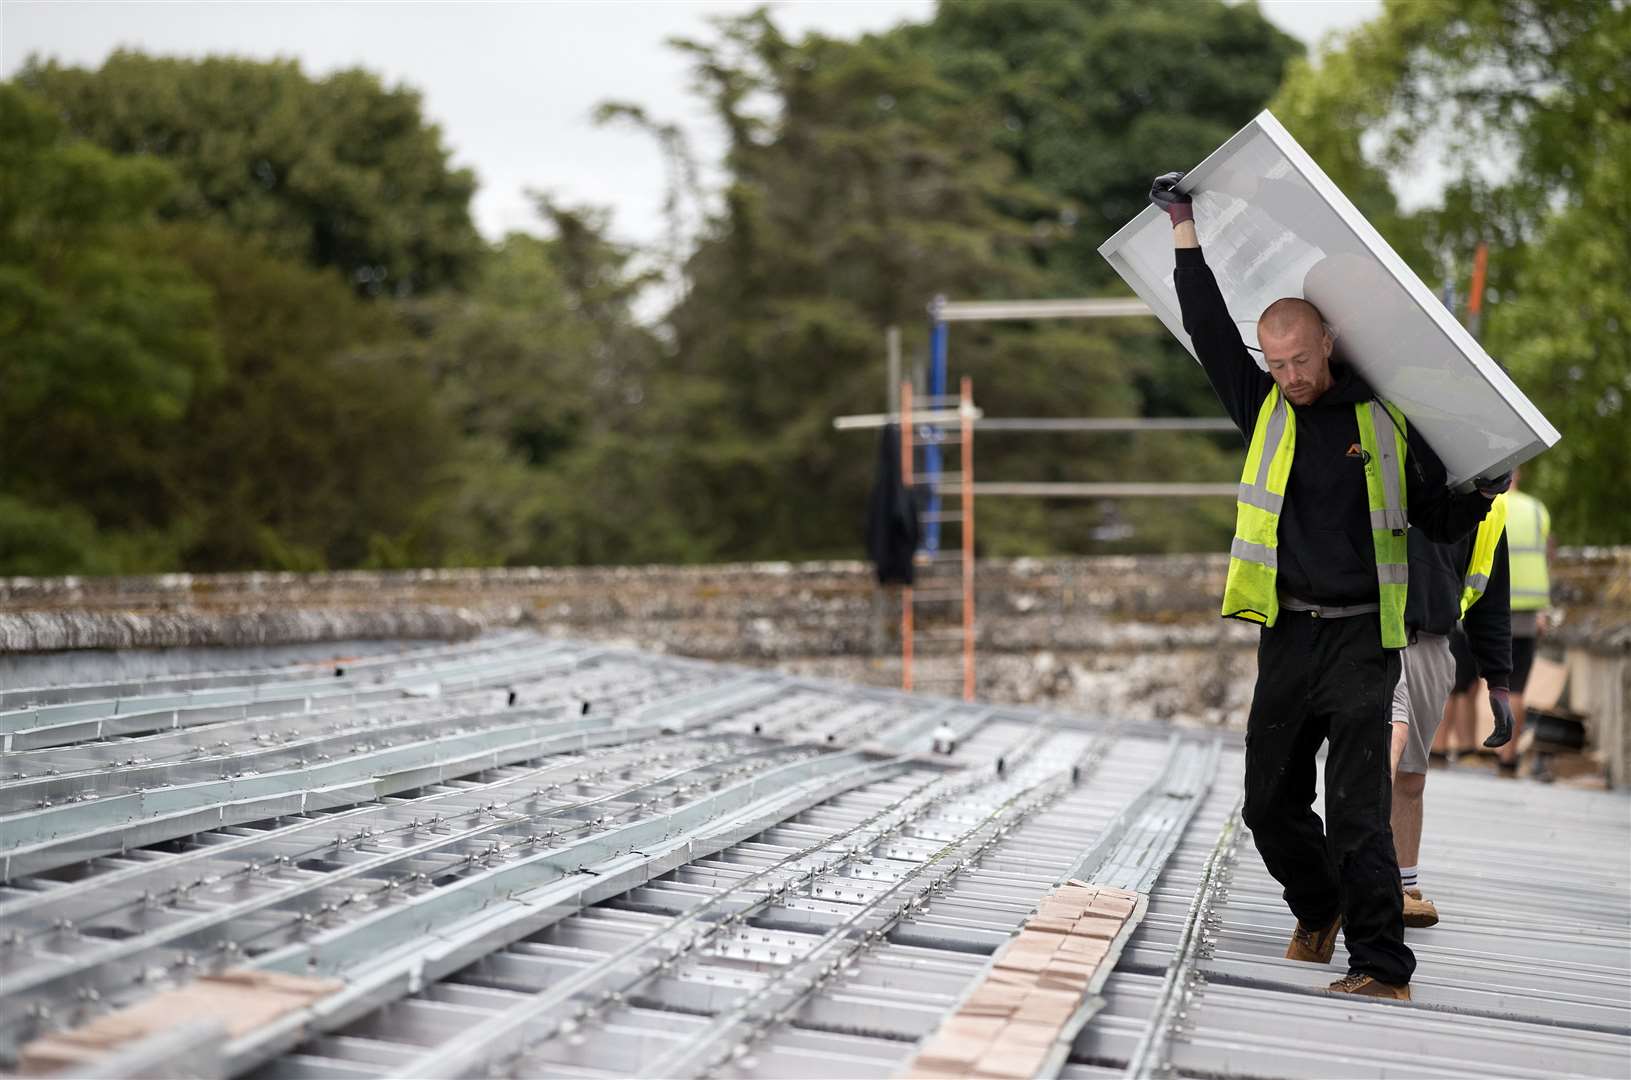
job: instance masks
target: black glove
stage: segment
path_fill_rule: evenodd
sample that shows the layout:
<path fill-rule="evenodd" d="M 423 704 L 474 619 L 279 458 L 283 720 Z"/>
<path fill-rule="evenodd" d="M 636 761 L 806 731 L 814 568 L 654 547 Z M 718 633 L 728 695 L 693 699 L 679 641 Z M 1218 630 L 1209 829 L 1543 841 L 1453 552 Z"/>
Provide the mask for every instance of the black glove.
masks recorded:
<path fill-rule="evenodd" d="M 1509 700 L 1509 691 L 1505 688 L 1491 687 L 1488 694 L 1489 701 L 1494 718 L 1494 727 L 1492 732 L 1483 742 L 1483 747 L 1493 749 L 1504 745 L 1512 739 L 1514 719 Z"/>
<path fill-rule="evenodd" d="M 1479 478 L 1474 482 L 1477 489 L 1481 494 L 1491 498 L 1505 492 L 1510 488 L 1512 472 L 1508 471 L 1491 478 Z"/>
<path fill-rule="evenodd" d="M 1166 212 L 1174 225 L 1193 218 L 1192 200 L 1189 194 L 1177 190 L 1177 185 L 1185 174 L 1181 172 L 1175 171 L 1159 175 L 1153 182 L 1148 196 L 1151 204 Z"/>

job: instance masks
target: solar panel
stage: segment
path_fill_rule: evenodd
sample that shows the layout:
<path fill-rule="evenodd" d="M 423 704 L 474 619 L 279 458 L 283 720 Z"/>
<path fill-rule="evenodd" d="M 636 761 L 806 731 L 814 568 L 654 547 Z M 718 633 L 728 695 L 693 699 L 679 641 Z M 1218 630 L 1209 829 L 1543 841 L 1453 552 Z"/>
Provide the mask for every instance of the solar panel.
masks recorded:
<path fill-rule="evenodd" d="M 1451 484 L 1498 473 L 1532 458 L 1558 441 L 1560 434 L 1266 109 L 1186 175 L 1179 186 L 1194 197 L 1196 226 L 1205 255 L 1247 345 L 1256 348 L 1255 323 L 1262 310 L 1279 297 L 1304 297 L 1316 305 L 1336 332 L 1335 357 L 1353 364 L 1377 393 L 1395 403 L 1444 461 Z M 1193 355 L 1194 347 L 1184 330 L 1173 281 L 1174 260 L 1171 227 L 1164 212 L 1148 206 L 1100 247 L 1101 253 Z"/>

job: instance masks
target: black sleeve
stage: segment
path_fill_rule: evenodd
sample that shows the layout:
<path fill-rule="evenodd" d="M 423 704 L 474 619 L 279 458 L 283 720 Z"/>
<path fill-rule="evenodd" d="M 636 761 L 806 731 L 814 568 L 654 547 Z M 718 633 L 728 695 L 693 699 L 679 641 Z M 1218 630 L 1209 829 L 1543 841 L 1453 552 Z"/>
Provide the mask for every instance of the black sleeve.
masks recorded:
<path fill-rule="evenodd" d="M 1273 385 L 1271 377 L 1259 368 L 1244 344 L 1237 325 L 1227 307 L 1213 273 L 1206 265 L 1200 248 L 1180 248 L 1175 250 L 1176 262 L 1174 280 L 1185 328 L 1193 343 L 1197 357 L 1222 404 L 1245 438 L 1249 440 L 1264 399 Z"/>
<path fill-rule="evenodd" d="M 1478 601 L 1469 608 L 1464 620 L 1464 626 L 1480 673 L 1492 688 L 1508 688 L 1512 669 L 1510 606 L 1510 576 L 1507 541 L 1504 531 L 1498 542 L 1487 588 Z"/>
<path fill-rule="evenodd" d="M 1447 486 L 1447 473 L 1441 461 L 1413 427 L 1407 426 L 1407 512 L 1410 525 L 1421 528 L 1428 538 L 1438 543 L 1453 543 L 1462 539 L 1476 528 L 1488 512 L 1491 501 L 1474 490 L 1463 494 L 1452 493 Z"/>

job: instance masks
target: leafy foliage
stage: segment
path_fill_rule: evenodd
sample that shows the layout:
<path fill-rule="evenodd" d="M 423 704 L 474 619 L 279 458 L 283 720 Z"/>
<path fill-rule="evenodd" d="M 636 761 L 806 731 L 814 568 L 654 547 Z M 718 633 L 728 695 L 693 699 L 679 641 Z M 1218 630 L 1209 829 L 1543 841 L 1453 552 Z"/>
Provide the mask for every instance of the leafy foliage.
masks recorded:
<path fill-rule="evenodd" d="M 694 59 L 697 83 L 731 138 L 726 197 L 686 267 L 687 295 L 671 316 L 680 379 L 659 397 L 680 410 L 662 425 L 711 452 L 710 468 L 729 481 L 694 508 L 715 535 L 720 558 L 852 553 L 871 455 L 854 436 L 833 436 L 825 423 L 833 414 L 875 411 L 881 398 L 881 343 L 886 325 L 923 326 L 929 297 L 1077 296 L 1103 286 L 1107 273 L 1095 251 L 1102 221 L 1119 221 L 1137 209 L 1150 162 L 1198 157 L 1252 114 L 1272 89 L 1291 44 L 1252 10 L 1198 4 L 1137 17 L 1121 5 L 1050 6 L 975 2 L 942 6 L 934 22 L 852 41 L 786 39 L 764 12 L 721 22 L 715 41 L 679 43 Z M 956 373 L 973 375 L 981 404 L 992 416 L 1135 415 L 1174 407 L 1217 409 L 1197 368 L 1157 335 L 1100 325 L 959 326 L 953 345 Z M 1153 528 L 1159 508 L 1062 505 L 1034 514 L 984 514 L 981 543 L 990 550 L 1095 550 L 1102 520 L 1132 521 L 1139 546 L 1193 542 L 1195 533 Z M 1010 479 L 1090 479 L 1120 476 L 1150 448 L 1111 440 L 1072 444 L 1050 436 L 981 440 L 980 475 Z M 1228 457 L 1212 439 L 1167 437 L 1186 478 L 1226 477 Z M 1167 35 L 1218 41 L 1219 64 L 1200 72 L 1167 62 Z M 1226 506 L 1195 513 L 1204 541 L 1226 537 Z M 1130 174 L 1111 160 L 1145 138 L 1149 157 Z M 1126 100 L 1148 96 L 1147 129 L 1128 124 Z M 1067 129 L 1095 155 L 1091 169 L 1065 149 Z M 1262 75 L 1231 76 L 1228 64 L 1248 53 Z"/>
<path fill-rule="evenodd" d="M 1525 470 L 1524 484 L 1549 502 L 1559 535 L 1567 542 L 1616 543 L 1631 537 L 1631 510 L 1623 495 L 1625 477 L 1631 476 L 1631 334 L 1631 285 L 1626 238 L 1631 236 L 1631 124 L 1625 124 L 1585 174 L 1579 202 L 1548 218 L 1524 259 L 1510 298 L 1495 311 L 1490 335 L 1515 376 L 1563 433 L 1564 440 Z"/>
<path fill-rule="evenodd" d="M 1624 540 L 1631 510 L 1609 492 L 1631 469 L 1623 418 L 1630 387 L 1630 161 L 1626 5 L 1533 0 L 1397 3 L 1311 63 L 1250 4 L 962 1 L 917 24 L 850 40 L 785 36 L 765 11 L 723 20 L 703 39 L 683 41 L 698 92 L 728 135 L 721 193 L 704 200 L 680 128 L 638 105 L 608 102 L 598 113 L 656 137 L 673 172 L 669 236 L 650 254 L 612 242 L 606 214 L 537 197 L 541 231 L 483 244 L 469 223 L 473 176 L 454 168 L 416 93 L 357 70 L 311 79 L 294 64 L 116 54 L 95 71 L 32 62 L 0 95 L 0 573 L 781 559 L 855 555 L 873 455 L 864 437 L 832 432 L 831 417 L 881 407 L 884 328 L 904 326 L 908 363 L 924 362 L 928 300 L 1092 295 L 1113 283 L 1094 246 L 1141 205 L 1146 176 L 1196 161 L 1277 93 L 1275 110 L 1408 259 L 1426 274 L 1462 276 L 1478 239 L 1494 243 L 1487 342 L 1566 434 L 1528 475 L 1569 540 Z M 952 338 L 952 373 L 970 375 L 990 416 L 1215 416 L 1216 402 L 1195 364 L 1147 319 L 1088 323 L 960 324 Z M 1227 501 L 1081 503 L 990 499 L 980 509 L 986 553 L 1216 549 L 1229 534 Z M 981 478 L 1009 480 L 1230 479 L 1239 450 L 1233 437 L 990 434 L 976 446 Z M 1391 184 L 1447 146 L 1445 206 L 1407 213 Z M 657 284 L 674 300 L 657 321 L 642 315 Z"/>
<path fill-rule="evenodd" d="M 340 270 L 364 295 L 406 295 L 460 283 L 478 256 L 480 244 L 467 209 L 476 184 L 472 173 L 450 167 L 439 130 L 422 117 L 420 94 L 407 88 L 388 88 L 372 73 L 354 69 L 312 80 L 292 61 L 263 62 L 236 58 L 173 59 L 120 51 L 94 71 L 32 61 L 19 73 L 18 82 L 49 100 L 78 135 L 115 154 L 171 162 L 180 180 L 163 206 L 167 218 L 217 223 L 257 239 L 271 254 Z"/>
<path fill-rule="evenodd" d="M 617 562 L 640 550 L 653 559 L 671 556 L 684 531 L 676 517 L 648 538 L 641 533 L 673 497 L 654 487 L 668 468 L 662 459 L 646 460 L 658 448 L 639 437 L 647 385 L 660 359 L 660 341 L 633 318 L 632 303 L 650 277 L 630 269 L 631 253 L 605 239 L 606 220 L 599 213 L 562 207 L 540 197 L 539 212 L 552 226 L 552 239 L 513 233 L 484 256 L 467 291 L 402 304 L 396 314 L 407 336 L 392 348 L 402 364 L 429 377 L 438 403 L 465 440 L 466 454 L 449 466 L 457 478 L 449 507 L 437 509 L 447 560 L 463 564 Z"/>
<path fill-rule="evenodd" d="M 1036 233 L 1050 239 L 1043 259 L 1077 287 L 1110 285 L 1114 279 L 1096 246 L 1144 206 L 1145 179 L 1164 167 L 1185 168 L 1201 159 L 1260 110 L 1279 85 L 1286 64 L 1303 52 L 1300 44 L 1268 23 L 1254 5 L 1211 3 L 1126 3 L 1121 0 L 1085 0 L 1056 4 L 992 0 L 961 0 L 940 5 L 933 23 L 908 33 L 938 51 L 942 71 L 971 97 L 990 103 L 991 121 L 985 135 L 1011 158 L 1019 176 L 1050 196 L 1035 215 L 1024 215 Z"/>
<path fill-rule="evenodd" d="M 108 505 L 146 487 L 145 470 L 113 459 L 123 434 L 142 424 L 175 420 L 219 374 L 218 346 L 212 334 L 209 294 L 180 262 L 149 250 L 145 227 L 173 179 L 168 169 L 151 161 L 120 158 L 71 139 L 48 107 L 14 85 L 0 86 L 0 371 L 0 563 L 30 573 L 117 568 L 118 535 L 97 538 L 95 523 Z M 116 493 L 101 485 L 115 480 L 132 486 Z M 113 531 L 139 523 L 127 515 L 113 524 Z"/>
<path fill-rule="evenodd" d="M 1294 133 L 1419 271 L 1466 285 L 1476 244 L 1491 245 L 1485 344 L 1563 433 L 1563 441 L 1525 470 L 1525 486 L 1549 502 L 1560 537 L 1572 542 L 1623 542 L 1631 533 L 1631 508 L 1619 494 L 1631 449 L 1624 435 L 1631 370 L 1625 332 L 1631 275 L 1625 240 L 1631 230 L 1631 7 L 1592 0 L 1471 0 L 1454 4 L 1389 1 L 1380 17 L 1346 36 L 1312 63 L 1294 67 L 1274 106 Z M 1449 181 L 1443 205 L 1413 214 L 1399 213 L 1386 178 L 1430 168 L 1444 171 Z"/>
<path fill-rule="evenodd" d="M 443 485 L 446 463 L 459 455 L 458 430 L 437 405 L 427 373 L 377 347 L 394 333 L 388 313 L 355 297 L 335 275 L 271 256 L 217 229 L 194 227 L 167 230 L 169 248 L 212 288 L 227 377 L 216 391 L 198 396 L 178 426 L 148 431 L 149 451 L 162 465 L 170 520 L 184 523 L 183 562 L 200 570 L 266 566 L 282 569 L 317 569 L 363 565 L 381 548 L 404 547 L 420 561 L 439 561 L 438 536 L 421 519 L 419 507 Z"/>

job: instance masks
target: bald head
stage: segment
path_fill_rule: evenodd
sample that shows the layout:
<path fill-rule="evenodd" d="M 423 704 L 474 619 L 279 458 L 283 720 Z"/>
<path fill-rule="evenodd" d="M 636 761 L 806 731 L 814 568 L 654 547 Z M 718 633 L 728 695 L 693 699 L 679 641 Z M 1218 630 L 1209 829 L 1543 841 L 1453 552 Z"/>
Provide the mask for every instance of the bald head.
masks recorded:
<path fill-rule="evenodd" d="M 1259 320 L 1259 336 L 1266 332 L 1275 337 L 1283 337 L 1301 332 L 1311 332 L 1316 335 L 1324 334 L 1324 318 L 1314 304 L 1304 299 L 1293 297 L 1286 297 L 1273 302 L 1263 312 Z"/>
<path fill-rule="evenodd" d="M 1307 300 L 1290 297 L 1275 301 L 1264 310 L 1258 322 L 1258 337 L 1265 365 L 1287 399 L 1294 405 L 1309 405 L 1317 399 L 1333 384 L 1328 361 L 1334 344 L 1319 310 Z"/>

